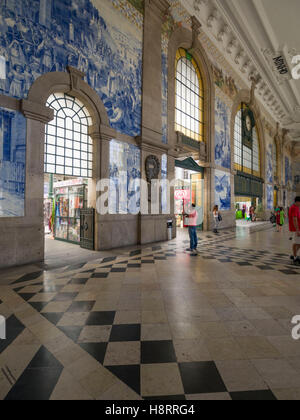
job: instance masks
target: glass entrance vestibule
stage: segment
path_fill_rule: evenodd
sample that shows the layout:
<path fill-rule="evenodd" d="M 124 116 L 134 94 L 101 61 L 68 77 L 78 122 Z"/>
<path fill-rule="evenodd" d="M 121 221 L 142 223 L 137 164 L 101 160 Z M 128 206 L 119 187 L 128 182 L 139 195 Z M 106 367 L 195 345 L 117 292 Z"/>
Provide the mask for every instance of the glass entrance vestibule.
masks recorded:
<path fill-rule="evenodd" d="M 176 224 L 178 228 L 184 228 L 189 226 L 189 222 L 185 215 L 190 209 L 192 204 L 195 204 L 198 216 L 197 225 L 199 230 L 203 230 L 204 214 L 204 168 L 200 167 L 194 159 L 190 158 L 183 160 L 177 160 L 175 163 L 175 175 L 176 179 L 175 190 L 175 208 Z"/>

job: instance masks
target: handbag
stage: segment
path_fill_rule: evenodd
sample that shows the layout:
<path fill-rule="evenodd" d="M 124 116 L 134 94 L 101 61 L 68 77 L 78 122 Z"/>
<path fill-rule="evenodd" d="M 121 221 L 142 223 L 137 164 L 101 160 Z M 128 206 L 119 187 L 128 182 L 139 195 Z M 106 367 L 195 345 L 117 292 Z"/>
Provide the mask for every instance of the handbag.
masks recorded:
<path fill-rule="evenodd" d="M 220 213 L 218 216 L 219 223 L 220 221 L 221 223 L 223 219 Z"/>

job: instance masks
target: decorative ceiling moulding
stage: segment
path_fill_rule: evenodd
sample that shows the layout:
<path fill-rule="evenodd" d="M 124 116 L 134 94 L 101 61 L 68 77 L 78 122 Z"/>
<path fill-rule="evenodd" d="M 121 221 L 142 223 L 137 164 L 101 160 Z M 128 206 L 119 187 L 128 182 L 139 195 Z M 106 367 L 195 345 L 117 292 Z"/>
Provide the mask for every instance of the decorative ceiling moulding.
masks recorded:
<path fill-rule="evenodd" d="M 225 60 L 227 59 L 233 70 L 243 82 L 242 88 L 249 88 L 249 82 L 253 76 L 255 70 L 255 76 L 260 78 L 260 84 L 258 87 L 258 93 L 263 106 L 271 113 L 274 118 L 282 123 L 285 117 L 288 113 L 286 104 L 277 90 L 278 83 L 276 78 L 271 80 L 266 71 L 266 67 L 263 57 L 257 60 L 257 53 L 251 46 L 248 39 L 243 31 L 238 31 L 239 22 L 232 20 L 227 0 L 213 0 L 208 1 L 204 0 L 181 0 L 182 5 L 192 14 L 196 16 L 205 27 L 205 34 L 211 43 L 221 50 Z M 290 50 L 289 55 L 286 50 L 283 51 L 285 59 L 295 53 Z M 270 96 L 274 97 L 270 101 Z M 237 80 L 235 76 L 232 77 Z"/>
<path fill-rule="evenodd" d="M 145 0 L 145 8 L 148 7 L 159 19 L 163 21 L 166 16 L 168 16 L 169 11 L 170 9 L 170 5 L 168 1 L 166 0 Z"/>
<path fill-rule="evenodd" d="M 191 17 L 192 33 L 192 44 L 190 50 L 190 51 L 192 54 L 195 47 L 196 47 L 196 43 L 199 37 L 202 25 L 201 24 L 198 19 L 194 16 Z"/>
<path fill-rule="evenodd" d="M 262 52 L 277 81 L 279 85 L 281 85 L 288 81 L 292 80 L 292 75 L 291 70 L 288 64 L 290 62 L 286 56 L 285 52 L 281 51 L 272 51 L 269 49 L 262 49 Z"/>

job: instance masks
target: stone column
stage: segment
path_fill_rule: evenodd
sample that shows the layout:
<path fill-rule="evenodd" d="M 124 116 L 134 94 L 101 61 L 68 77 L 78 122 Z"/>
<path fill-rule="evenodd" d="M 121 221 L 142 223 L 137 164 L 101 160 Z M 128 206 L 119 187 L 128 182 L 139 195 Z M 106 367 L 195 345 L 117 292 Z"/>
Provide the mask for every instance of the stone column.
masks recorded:
<path fill-rule="evenodd" d="M 43 208 L 44 188 L 44 154 L 45 132 L 45 125 L 49 123 L 54 117 L 54 111 L 44 106 L 25 100 L 21 100 L 21 111 L 27 119 L 26 154 L 25 213 L 24 223 L 20 230 L 20 235 L 15 245 L 15 252 L 17 256 L 16 264 L 44 261 L 44 212 Z"/>
<path fill-rule="evenodd" d="M 143 55 L 143 86 L 142 109 L 142 125 L 141 136 L 137 138 L 137 143 L 141 150 L 141 171 L 142 179 L 146 179 L 145 163 L 148 155 L 155 155 L 161 162 L 161 157 L 164 153 L 168 154 L 169 146 L 162 143 L 162 29 L 163 19 L 169 9 L 169 3 L 165 0 L 145 0 L 144 34 Z M 139 242 L 142 244 L 153 242 L 167 240 L 167 215 L 150 215 L 151 203 L 149 203 L 149 215 L 141 214 L 139 218 Z M 141 201 L 147 203 L 148 201 L 148 196 L 147 192 L 142 191 L 141 197 Z"/>
<path fill-rule="evenodd" d="M 161 42 L 162 36 L 162 27 L 163 19 L 169 8 L 169 3 L 165 0 L 145 0 L 144 36 L 143 53 L 143 92 L 142 107 L 143 111 L 142 120 L 142 138 L 155 140 L 160 143 L 162 142 L 162 46 Z"/>

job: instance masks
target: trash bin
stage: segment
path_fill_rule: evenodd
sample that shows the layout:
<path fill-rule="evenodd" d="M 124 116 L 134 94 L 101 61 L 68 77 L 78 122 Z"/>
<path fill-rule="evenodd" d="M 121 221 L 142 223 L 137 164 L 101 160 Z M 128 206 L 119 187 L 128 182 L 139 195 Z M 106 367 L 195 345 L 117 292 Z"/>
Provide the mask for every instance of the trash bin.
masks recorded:
<path fill-rule="evenodd" d="M 173 238 L 173 220 L 168 220 L 167 224 L 168 234 L 168 239 L 170 242 Z"/>

